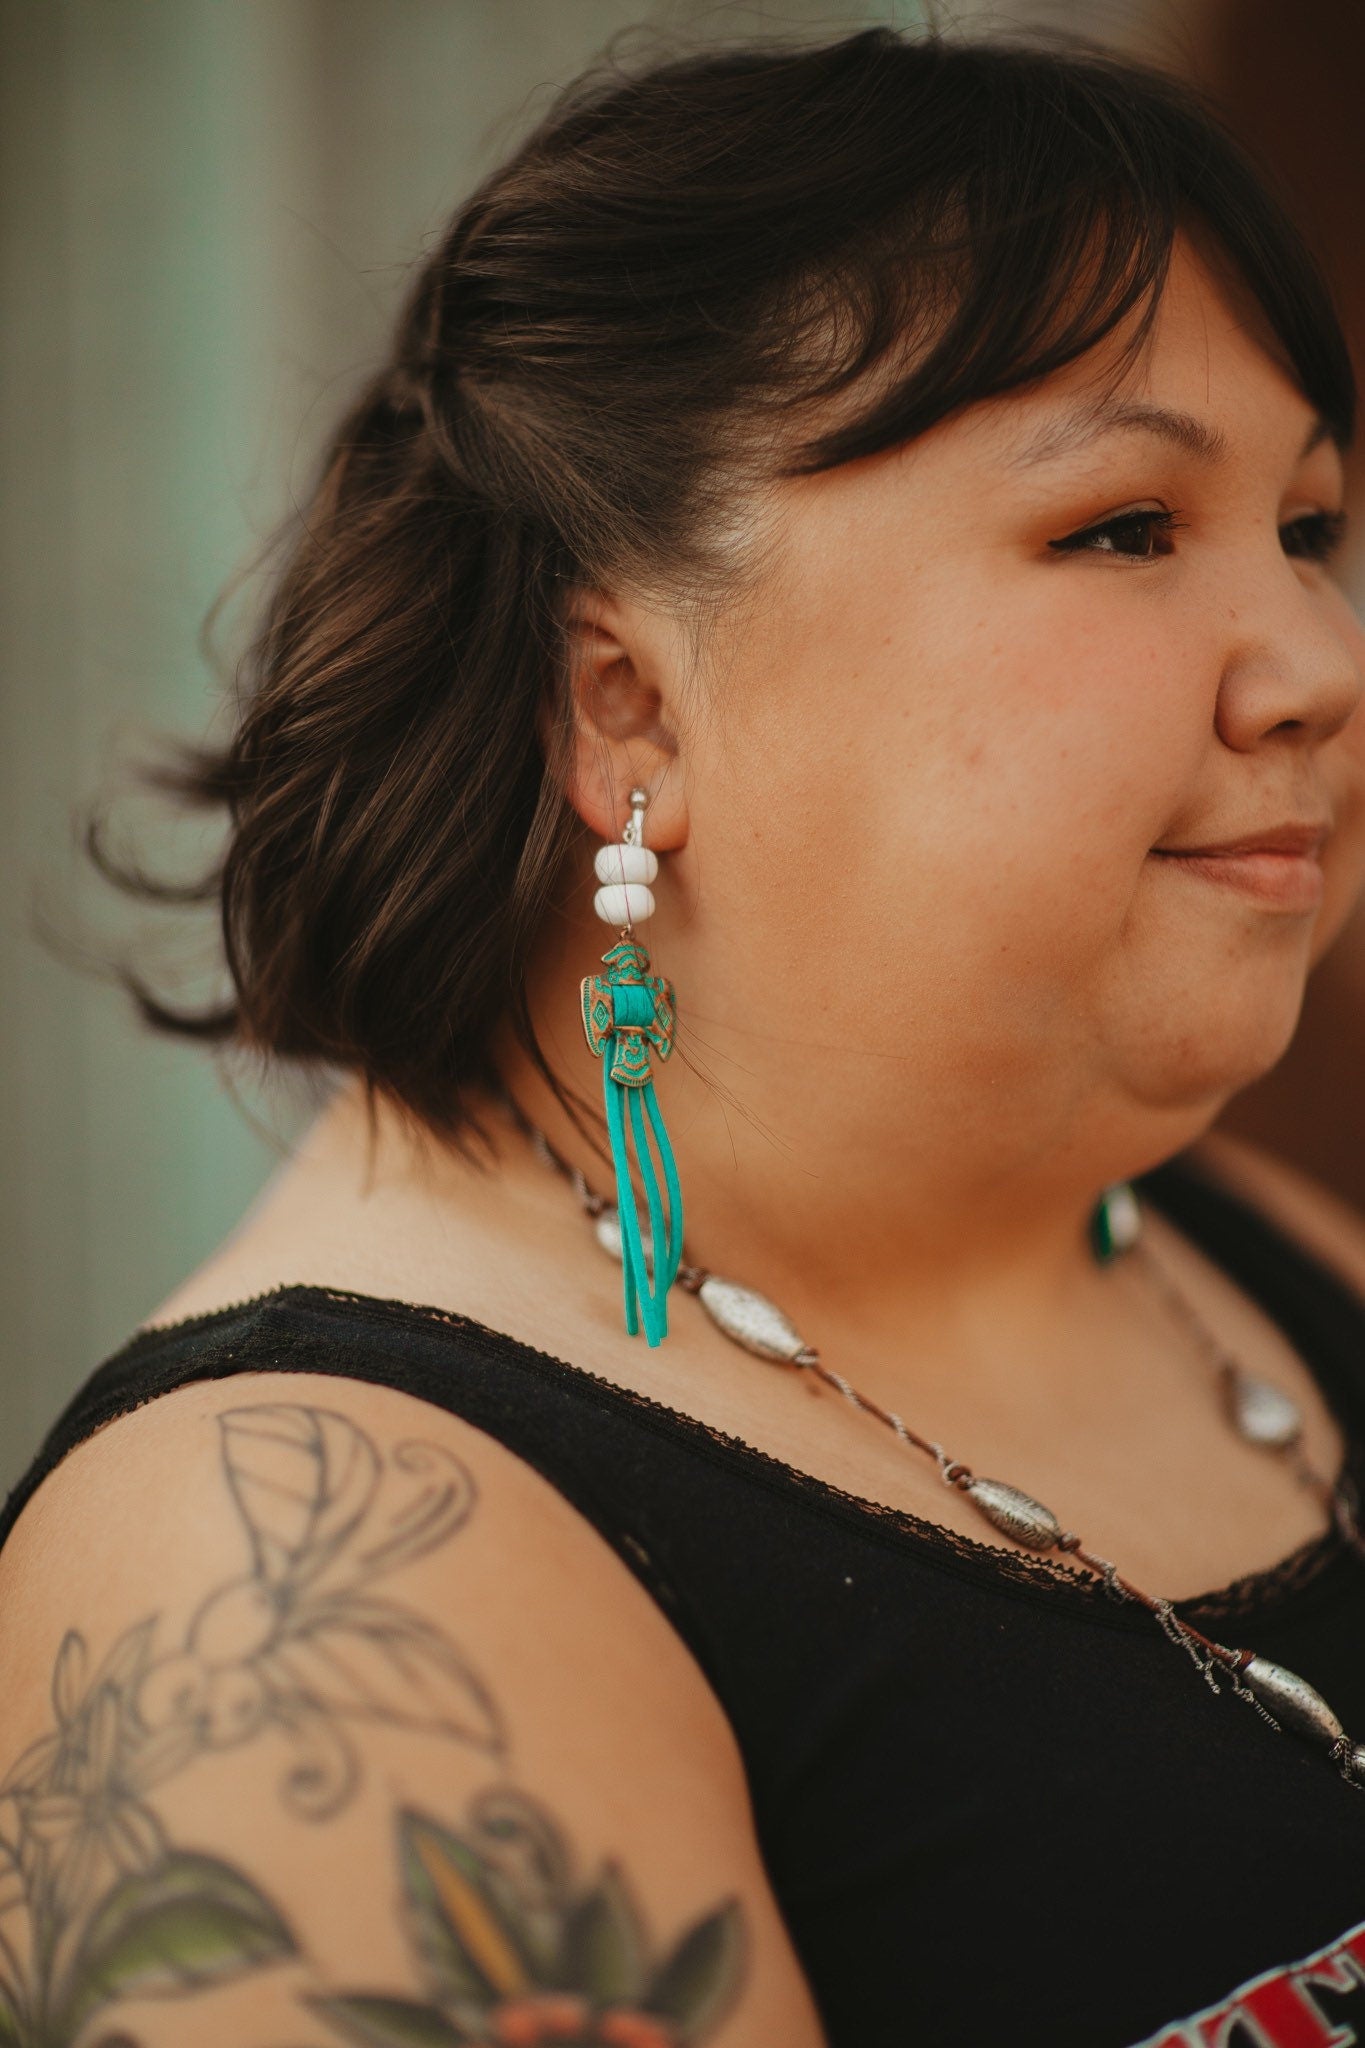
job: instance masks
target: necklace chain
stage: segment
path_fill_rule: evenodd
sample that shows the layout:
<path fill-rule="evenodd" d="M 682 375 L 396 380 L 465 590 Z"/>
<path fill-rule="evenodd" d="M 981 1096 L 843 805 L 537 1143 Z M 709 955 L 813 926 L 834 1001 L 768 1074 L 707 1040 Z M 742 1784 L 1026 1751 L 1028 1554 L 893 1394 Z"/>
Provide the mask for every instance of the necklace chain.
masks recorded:
<path fill-rule="evenodd" d="M 1213 1693 L 1221 1692 L 1220 1678 L 1276 1732 L 1287 1729 L 1321 1747 L 1347 1783 L 1365 1790 L 1365 1746 L 1352 1743 L 1332 1710 L 1305 1680 L 1255 1653 L 1216 1642 L 1177 1614 L 1171 1601 L 1144 1592 L 1029 1494 L 1005 1482 L 980 1477 L 937 1442 L 918 1434 L 900 1416 L 859 1391 L 807 1344 L 776 1305 L 741 1285 L 685 1260 L 678 1266 L 677 1285 L 699 1299 L 723 1334 L 754 1355 L 797 1368 L 891 1430 L 905 1446 L 933 1459 L 944 1483 L 961 1492 L 997 1531 L 1033 1554 L 1055 1552 L 1096 1579 L 1110 1598 L 1143 1606 L 1170 1640 L 1187 1654 Z M 1281 1390 L 1253 1375 L 1229 1353 L 1142 1239 L 1136 1192 L 1123 1182 L 1106 1193 L 1119 1198 L 1112 1214 L 1123 1219 L 1123 1231 L 1114 1233 L 1113 1249 L 1124 1251 L 1175 1320 L 1192 1336 L 1217 1378 L 1225 1412 L 1243 1438 L 1277 1454 L 1324 1507 L 1338 1536 L 1363 1560 L 1365 1545 L 1352 1492 L 1316 1471 L 1304 1451 L 1298 1406 Z M 616 1206 L 593 1190 L 582 1171 L 561 1158 L 545 1135 L 504 1091 L 499 1101 L 545 1163 L 569 1180 L 604 1249 L 621 1258 Z"/>

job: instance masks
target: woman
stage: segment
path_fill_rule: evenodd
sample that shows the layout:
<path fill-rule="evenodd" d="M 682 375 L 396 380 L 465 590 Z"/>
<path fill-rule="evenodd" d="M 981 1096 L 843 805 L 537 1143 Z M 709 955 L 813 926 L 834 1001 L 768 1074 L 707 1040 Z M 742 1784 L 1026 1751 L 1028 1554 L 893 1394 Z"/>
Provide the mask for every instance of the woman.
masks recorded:
<path fill-rule="evenodd" d="M 1328 2042 L 1365 2004 L 1365 1578 L 1352 1489 L 1365 1453 L 1365 1227 L 1320 1188 L 1208 1127 L 1290 1043 L 1308 970 L 1340 929 L 1365 873 L 1362 631 L 1330 573 L 1354 403 L 1346 350 L 1311 259 L 1234 147 L 1183 89 L 1102 55 L 873 32 L 814 48 L 731 51 L 584 82 L 464 207 L 419 273 L 389 361 L 340 427 L 264 621 L 237 737 L 193 782 L 232 815 L 220 892 L 236 1002 L 197 1028 L 335 1071 L 330 1106 L 239 1230 L 74 1397 L 0 1522 L 6 2041 L 719 2044 Z M 591 1016 L 614 936 L 644 947 L 656 988 L 636 1022 L 680 1182 L 672 1217 L 645 1200 L 667 1161 L 606 1143 L 613 1084 Z M 631 888 L 656 858 L 652 895 L 592 912 L 603 845 Z M 612 1262 L 638 1208 L 647 1269 Z M 639 1182 L 610 1230 L 617 1154 Z M 776 1361 L 736 1343 L 766 1313 Z"/>

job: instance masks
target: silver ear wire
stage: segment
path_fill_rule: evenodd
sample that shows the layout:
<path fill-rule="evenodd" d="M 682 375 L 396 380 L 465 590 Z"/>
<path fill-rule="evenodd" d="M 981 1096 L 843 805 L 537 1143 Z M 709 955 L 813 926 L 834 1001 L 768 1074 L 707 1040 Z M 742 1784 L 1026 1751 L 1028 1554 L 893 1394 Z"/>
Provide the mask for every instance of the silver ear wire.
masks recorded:
<path fill-rule="evenodd" d="M 632 788 L 629 794 L 631 816 L 623 831 L 622 838 L 624 843 L 636 846 L 643 846 L 643 814 L 650 800 L 648 790 L 637 786 Z"/>

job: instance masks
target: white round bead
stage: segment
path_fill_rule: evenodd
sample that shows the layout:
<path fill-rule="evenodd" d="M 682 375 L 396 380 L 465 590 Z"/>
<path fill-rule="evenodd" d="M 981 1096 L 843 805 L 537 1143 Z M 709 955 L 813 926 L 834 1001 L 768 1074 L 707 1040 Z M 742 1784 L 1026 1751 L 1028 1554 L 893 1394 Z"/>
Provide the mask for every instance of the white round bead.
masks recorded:
<path fill-rule="evenodd" d="M 594 866 L 597 879 L 602 884 L 627 883 L 651 884 L 658 873 L 658 856 L 652 849 L 619 842 L 603 845 L 596 854 Z"/>
<path fill-rule="evenodd" d="M 595 912 L 606 923 L 615 927 L 636 924 L 651 916 L 655 909 L 655 898 L 650 888 L 642 883 L 604 885 L 597 890 L 593 899 Z"/>

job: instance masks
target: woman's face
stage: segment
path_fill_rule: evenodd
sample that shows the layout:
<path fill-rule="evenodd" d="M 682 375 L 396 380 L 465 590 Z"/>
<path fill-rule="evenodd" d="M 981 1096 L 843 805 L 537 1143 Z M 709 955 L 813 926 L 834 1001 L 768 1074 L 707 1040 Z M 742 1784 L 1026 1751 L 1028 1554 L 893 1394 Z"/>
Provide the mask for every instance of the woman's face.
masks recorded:
<path fill-rule="evenodd" d="M 1365 876 L 1365 635 L 1344 595 L 1314 551 L 1343 496 L 1342 462 L 1295 384 L 1268 354 L 1187 242 L 1178 243 L 1153 342 L 1099 420 L 1085 418 L 1118 351 L 1112 342 L 1028 391 L 973 407 L 903 448 L 778 487 L 778 542 L 726 647 L 712 714 L 696 723 L 677 763 L 687 810 L 672 857 L 676 880 L 647 936 L 710 1045 L 728 1031 L 791 1047 L 863 1065 L 894 1096 L 968 1091 L 1028 1143 L 1064 1144 L 1086 1119 L 1132 1138 L 1133 1118 L 1156 1112 L 1159 1157 L 1283 1054 L 1295 1028 L 1308 969 L 1340 928 Z M 1259 897 L 1227 867 L 1205 871 L 1162 853 L 1328 820 L 1321 897 Z"/>

